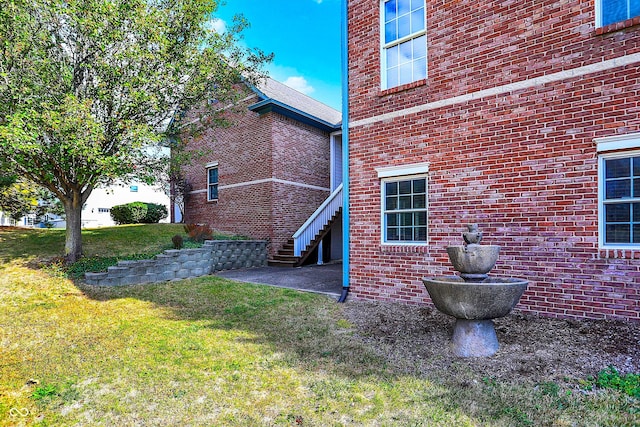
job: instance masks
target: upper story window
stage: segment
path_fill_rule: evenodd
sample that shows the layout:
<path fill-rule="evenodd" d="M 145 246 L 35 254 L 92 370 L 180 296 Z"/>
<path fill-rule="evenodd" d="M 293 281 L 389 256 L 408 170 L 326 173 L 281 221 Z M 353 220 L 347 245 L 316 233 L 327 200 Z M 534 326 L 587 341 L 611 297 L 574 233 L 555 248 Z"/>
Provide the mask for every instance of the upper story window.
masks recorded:
<path fill-rule="evenodd" d="M 596 0 L 597 13 L 596 14 L 598 20 L 597 25 L 599 27 L 626 20 L 640 15 L 640 0 Z"/>
<path fill-rule="evenodd" d="M 207 201 L 213 201 L 218 199 L 218 168 L 217 163 L 207 167 Z"/>
<path fill-rule="evenodd" d="M 381 6 L 382 46 L 381 52 L 382 88 L 387 89 L 427 78 L 427 60 L 426 56 L 427 50 L 425 11 L 425 0 L 382 0 Z"/>

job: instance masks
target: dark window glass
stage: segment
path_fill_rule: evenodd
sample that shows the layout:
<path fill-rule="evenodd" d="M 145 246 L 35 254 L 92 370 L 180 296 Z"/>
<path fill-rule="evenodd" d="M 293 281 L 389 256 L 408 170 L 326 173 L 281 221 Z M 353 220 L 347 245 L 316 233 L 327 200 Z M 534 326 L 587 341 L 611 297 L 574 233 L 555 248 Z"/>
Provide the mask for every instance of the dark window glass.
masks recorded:
<path fill-rule="evenodd" d="M 417 195 L 413 196 L 413 207 L 416 209 L 421 209 L 426 207 L 426 196 L 423 194 L 419 195 Z"/>
<path fill-rule="evenodd" d="M 411 181 L 400 181 L 399 184 L 399 193 L 402 194 L 410 194 L 412 189 L 411 186 Z"/>
<path fill-rule="evenodd" d="M 630 224 L 606 224 L 606 237 L 605 239 L 606 243 L 628 243 L 631 241 L 630 236 Z"/>
<path fill-rule="evenodd" d="M 631 197 L 631 179 L 617 179 L 615 180 L 611 180 L 606 182 L 606 186 L 605 195 L 606 199 L 617 199 L 627 197 Z"/>
<path fill-rule="evenodd" d="M 634 224 L 633 227 L 633 243 L 640 243 L 640 224 Z"/>
<path fill-rule="evenodd" d="M 399 199 L 399 209 L 410 209 L 412 208 L 411 204 L 412 200 L 412 196 L 400 196 Z"/>
<path fill-rule="evenodd" d="M 605 206 L 605 217 L 607 223 L 616 222 L 630 222 L 630 204 L 626 203 L 622 203 L 620 204 L 609 204 Z"/>
<path fill-rule="evenodd" d="M 425 193 L 426 191 L 426 180 L 424 179 L 416 179 L 418 180 L 413 180 L 412 185 L 413 183 L 413 192 L 416 193 Z"/>
<path fill-rule="evenodd" d="M 386 210 L 394 210 L 398 209 L 397 197 L 387 197 L 386 200 Z"/>
<path fill-rule="evenodd" d="M 639 222 L 640 224 L 640 203 L 635 203 L 632 205 L 633 211 L 633 222 Z"/>
<path fill-rule="evenodd" d="M 630 158 L 623 158 L 621 159 L 611 159 L 605 160 L 606 177 L 607 179 L 616 178 L 624 178 L 630 176 Z"/>
<path fill-rule="evenodd" d="M 387 225 L 390 226 L 397 226 L 398 224 L 398 214 L 387 214 Z"/>
<path fill-rule="evenodd" d="M 386 195 L 396 195 L 398 194 L 398 190 L 397 187 L 398 183 L 396 182 L 388 182 L 390 183 L 386 183 L 385 187 Z"/>

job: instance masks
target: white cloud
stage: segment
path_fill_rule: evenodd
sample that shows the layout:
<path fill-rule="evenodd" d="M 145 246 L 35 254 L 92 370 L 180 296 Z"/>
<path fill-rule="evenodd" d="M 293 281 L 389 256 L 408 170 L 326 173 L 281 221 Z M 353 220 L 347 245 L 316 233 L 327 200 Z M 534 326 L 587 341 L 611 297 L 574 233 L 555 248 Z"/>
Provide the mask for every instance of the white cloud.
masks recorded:
<path fill-rule="evenodd" d="M 217 33 L 221 34 L 225 32 L 226 30 L 226 22 L 223 20 L 218 18 L 214 18 L 210 20 L 209 20 L 206 25 L 208 29 L 214 30 Z"/>
<path fill-rule="evenodd" d="M 283 83 L 288 86 L 302 93 L 308 95 L 314 92 L 315 90 L 307 81 L 304 77 L 300 76 L 293 76 L 287 78 Z"/>

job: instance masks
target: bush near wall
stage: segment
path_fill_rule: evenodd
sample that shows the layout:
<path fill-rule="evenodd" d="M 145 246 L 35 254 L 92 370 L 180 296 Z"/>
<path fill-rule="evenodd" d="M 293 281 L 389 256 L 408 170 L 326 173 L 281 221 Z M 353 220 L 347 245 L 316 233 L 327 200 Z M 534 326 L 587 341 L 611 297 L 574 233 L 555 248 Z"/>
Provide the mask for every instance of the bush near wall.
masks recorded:
<path fill-rule="evenodd" d="M 112 206 L 110 213 L 111 219 L 118 224 L 157 223 L 168 216 L 168 212 L 166 206 L 153 203 L 133 202 L 128 204 Z"/>

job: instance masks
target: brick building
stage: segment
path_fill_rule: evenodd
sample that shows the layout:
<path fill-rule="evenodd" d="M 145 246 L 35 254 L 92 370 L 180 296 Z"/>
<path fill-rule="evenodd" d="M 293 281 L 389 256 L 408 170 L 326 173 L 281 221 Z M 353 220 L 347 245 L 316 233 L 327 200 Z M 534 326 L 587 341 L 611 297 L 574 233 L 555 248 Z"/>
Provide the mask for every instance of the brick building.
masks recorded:
<path fill-rule="evenodd" d="M 486 235 L 482 243 L 502 245 L 502 252 L 492 275 L 530 278 L 529 287 L 518 306 L 519 310 L 552 316 L 582 318 L 626 318 L 640 321 L 640 1 L 618 2 L 611 0 L 468 1 L 464 0 L 348 0 L 349 155 L 349 274 L 351 295 L 359 298 L 430 303 L 420 278 L 429 275 L 452 274 L 445 247 L 459 244 L 467 223 L 478 223 Z"/>
<path fill-rule="evenodd" d="M 187 146 L 196 150 L 204 149 L 206 155 L 193 164 L 184 167 L 185 177 L 192 188 L 185 206 L 184 222 L 208 224 L 216 230 L 269 240 L 269 251 L 273 260 L 279 259 L 282 264 L 294 265 L 300 262 L 302 253 L 312 242 L 306 242 L 297 254 L 277 255 L 279 251 L 314 213 L 341 183 L 340 169 L 333 160 L 341 158 L 340 113 L 329 107 L 272 79 L 267 79 L 258 87 L 247 87 L 247 95 L 235 109 L 228 111 L 227 118 L 232 124 L 228 127 L 207 129 L 196 137 L 187 137 Z M 327 244 L 331 235 L 336 250 L 331 251 L 331 245 L 324 249 L 326 258 L 341 258 L 341 232 L 330 233 L 330 226 L 322 236 Z M 331 226 L 339 228 L 339 219 L 332 216 Z"/>

